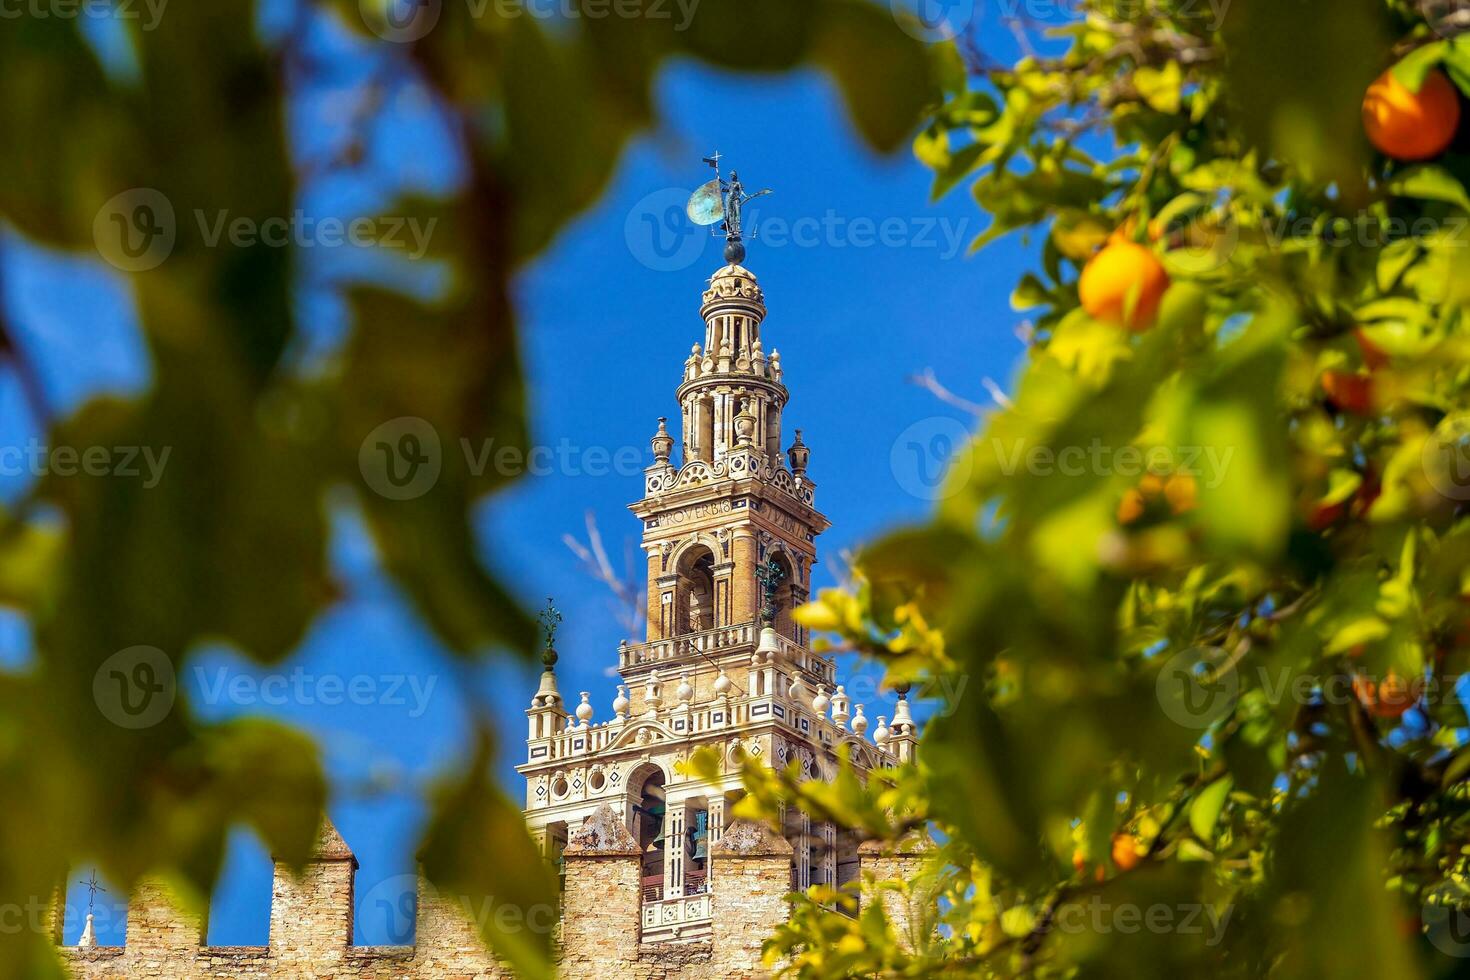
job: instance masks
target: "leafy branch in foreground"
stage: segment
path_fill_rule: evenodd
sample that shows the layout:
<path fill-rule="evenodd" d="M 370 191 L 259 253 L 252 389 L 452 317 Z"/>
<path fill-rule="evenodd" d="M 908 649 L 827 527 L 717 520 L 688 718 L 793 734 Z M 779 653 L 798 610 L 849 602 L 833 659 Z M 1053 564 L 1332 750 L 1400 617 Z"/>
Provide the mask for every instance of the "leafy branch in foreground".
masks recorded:
<path fill-rule="evenodd" d="M 958 690 L 929 719 L 910 786 L 940 850 L 927 878 L 940 892 L 937 941 L 907 952 L 873 931 L 866 960 L 837 960 L 819 954 L 862 928 L 807 901 L 777 942 L 790 970 L 803 976 L 940 973 L 962 968 L 985 976 L 1150 975 L 1408 977 L 1431 974 L 1467 952 L 1456 926 L 1470 910 L 1466 792 L 1470 719 L 1457 695 L 1470 653 L 1470 545 L 1464 451 L 1469 431 L 1470 165 L 1460 106 L 1470 87 L 1470 36 L 1456 36 L 1426 3 L 1238 0 L 1218 15 L 1186 0 L 1130 4 L 1094 0 L 1007 66 L 951 55 L 944 104 L 914 145 L 943 195 L 965 185 L 993 220 L 975 248 L 1016 233 L 1039 246 L 1038 267 L 1019 281 L 1012 303 L 1033 317 L 1011 401 L 992 410 L 953 469 L 933 521 L 876 542 L 856 558 L 857 587 L 820 595 L 802 619 L 932 695 Z M 782 801 L 821 810 L 789 788 Z"/>

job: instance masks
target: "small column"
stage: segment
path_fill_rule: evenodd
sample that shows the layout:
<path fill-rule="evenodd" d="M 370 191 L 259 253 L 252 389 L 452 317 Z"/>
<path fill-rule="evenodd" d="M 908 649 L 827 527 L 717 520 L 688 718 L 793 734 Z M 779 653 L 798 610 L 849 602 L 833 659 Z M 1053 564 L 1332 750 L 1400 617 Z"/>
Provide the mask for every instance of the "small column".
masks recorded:
<path fill-rule="evenodd" d="M 707 824 L 708 838 L 707 845 L 711 847 L 723 837 L 726 812 L 726 802 L 724 796 L 716 796 L 707 801 Z"/>
<path fill-rule="evenodd" d="M 830 887 L 836 887 L 838 883 L 837 864 L 837 829 L 831 821 L 823 821 L 820 825 L 820 830 L 823 846 L 823 851 L 821 863 L 821 883 Z"/>
<path fill-rule="evenodd" d="M 811 836 L 812 832 L 810 816 L 804 811 L 798 811 L 796 822 L 795 862 L 796 872 L 795 890 L 803 891 L 811 885 L 811 867 L 812 859 Z"/>
<path fill-rule="evenodd" d="M 664 898 L 682 897 L 684 893 L 685 855 L 685 839 L 688 811 L 688 800 L 667 801 L 666 806 L 664 852 L 665 861 L 664 874 Z"/>

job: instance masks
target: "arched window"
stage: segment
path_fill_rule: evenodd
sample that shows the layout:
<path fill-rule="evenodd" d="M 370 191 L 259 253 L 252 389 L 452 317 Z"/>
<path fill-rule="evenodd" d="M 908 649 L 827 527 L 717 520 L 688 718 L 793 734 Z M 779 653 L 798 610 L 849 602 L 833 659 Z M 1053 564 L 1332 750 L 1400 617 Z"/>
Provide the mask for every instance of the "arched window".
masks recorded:
<path fill-rule="evenodd" d="M 682 635 L 714 628 L 714 580 L 713 576 L 714 554 L 706 546 L 689 547 L 680 557 L 676 567 L 678 577 L 675 595 L 675 635 Z"/>
<path fill-rule="evenodd" d="M 664 893 L 665 837 L 666 803 L 663 772 L 654 765 L 634 771 L 628 783 L 632 806 L 635 835 L 641 854 L 641 878 L 640 883 L 645 901 L 662 899 Z"/>

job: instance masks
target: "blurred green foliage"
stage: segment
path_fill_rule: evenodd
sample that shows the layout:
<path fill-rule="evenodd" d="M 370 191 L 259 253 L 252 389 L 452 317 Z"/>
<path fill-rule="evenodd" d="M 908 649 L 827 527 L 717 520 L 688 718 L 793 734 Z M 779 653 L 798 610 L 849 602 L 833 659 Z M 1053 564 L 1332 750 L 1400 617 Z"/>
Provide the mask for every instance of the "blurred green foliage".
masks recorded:
<path fill-rule="evenodd" d="M 35 666 L 0 678 L 1 904 L 26 908 L 50 897 L 69 866 L 89 860 L 124 890 L 148 873 L 184 882 L 185 899 L 201 903 L 214 885 L 229 828 L 243 823 L 276 855 L 297 865 L 307 857 L 328 794 L 314 744 L 295 732 L 263 721 L 201 722 L 183 699 L 158 723 L 134 729 L 113 725 L 94 699 L 94 679 L 110 656 L 141 645 L 158 648 L 179 673 L 203 644 L 225 644 L 266 664 L 286 658 L 337 593 L 326 562 L 329 496 L 346 486 L 366 519 L 382 563 L 449 650 L 466 659 L 533 647 L 533 622 L 477 558 L 469 511 L 505 478 L 447 467 L 430 493 L 398 501 L 370 492 L 359 472 L 359 446 L 376 426 L 401 416 L 419 417 L 454 439 L 526 448 L 523 389 L 509 285 L 512 275 L 603 192 L 629 139 L 654 123 L 653 78 L 666 60 L 690 57 L 725 68 L 766 72 L 815 65 L 832 74 L 861 136 L 880 151 L 901 146 L 938 98 L 928 49 L 902 33 L 884 8 L 851 0 L 703 0 L 686 28 L 665 16 L 582 16 L 551 23 L 474 4 L 442 3 L 432 29 L 403 44 L 381 39 L 363 19 L 370 2 L 298 3 L 288 28 L 263 34 L 255 3 L 219 0 L 169 5 L 155 26 L 117 18 L 134 71 L 106 71 L 74 19 L 38 8 L 0 28 L 0 126 L 9 142 L 0 162 L 0 215 L 15 232 L 42 246 L 88 252 L 106 202 L 135 187 L 156 189 L 179 215 L 218 209 L 257 223 L 290 215 L 310 177 L 291 156 L 284 126 L 314 20 L 328 16 L 372 46 L 387 70 L 417 80 L 453 133 L 464 176 L 446 198 L 397 201 L 395 216 L 440 219 L 426 261 L 447 270 L 447 286 L 428 298 L 370 284 L 349 289 L 350 333 L 322 364 L 301 364 L 297 296 L 303 262 L 295 247 L 214 247 L 182 235 L 165 262 L 129 278 L 151 361 L 151 385 L 136 397 L 95 398 L 66 418 L 46 418 L 42 397 L 32 398 L 38 422 L 58 445 L 172 447 L 167 478 L 153 489 L 118 480 L 47 479 L 0 518 L 0 596 L 34 624 Z M 494 749 L 488 720 L 478 716 L 478 747 L 437 792 L 422 859 L 433 883 L 467 897 L 510 896 L 529 907 L 554 901 L 554 883 L 520 824 L 519 810 L 487 781 Z M 40 977 L 57 971 L 46 934 L 0 929 L 0 977 Z M 502 935 L 486 920 L 486 939 L 528 977 L 550 972 L 548 935 Z M 35 368 L 0 321 L 0 356 L 29 383 Z"/>

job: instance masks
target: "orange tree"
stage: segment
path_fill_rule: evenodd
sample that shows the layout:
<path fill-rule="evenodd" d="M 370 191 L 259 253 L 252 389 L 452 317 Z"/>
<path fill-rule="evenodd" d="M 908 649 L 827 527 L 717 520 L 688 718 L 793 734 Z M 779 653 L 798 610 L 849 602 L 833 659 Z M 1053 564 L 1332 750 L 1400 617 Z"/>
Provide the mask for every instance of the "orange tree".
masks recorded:
<path fill-rule="evenodd" d="M 771 962 L 804 977 L 966 970 L 981 975 L 1256 976 L 1408 977 L 1446 972 L 1469 954 L 1462 908 L 1470 908 L 1467 714 L 1456 693 L 1470 653 L 1470 468 L 1470 320 L 1470 159 L 1458 117 L 1470 79 L 1466 5 L 1375 0 L 1235 0 L 1230 4 L 1089 0 L 1012 67 L 953 52 L 943 102 L 915 144 L 942 194 L 966 185 L 993 222 L 975 246 L 1015 233 L 1037 246 L 1037 268 L 1017 284 L 1012 302 L 1033 319 L 1012 399 L 989 413 L 953 470 L 932 522 L 876 542 L 858 557 L 853 587 L 824 593 L 800 615 L 886 666 L 890 677 L 965 696 L 936 705 L 914 767 L 824 788 L 752 773 L 746 813 L 787 802 L 882 837 L 928 827 L 942 847 L 923 876 L 886 885 L 906 892 L 928 920 L 902 942 L 875 904 L 854 919 L 832 910 L 851 896 L 817 888 L 767 947 Z"/>

